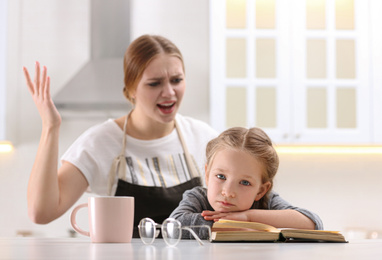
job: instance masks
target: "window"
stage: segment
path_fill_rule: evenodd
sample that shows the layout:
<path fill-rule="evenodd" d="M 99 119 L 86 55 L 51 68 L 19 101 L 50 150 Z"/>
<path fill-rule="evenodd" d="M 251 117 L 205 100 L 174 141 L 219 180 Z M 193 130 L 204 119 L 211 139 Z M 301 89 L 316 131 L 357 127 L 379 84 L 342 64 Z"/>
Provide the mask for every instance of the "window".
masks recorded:
<path fill-rule="evenodd" d="M 372 114 L 373 108 L 371 99 L 373 88 L 371 77 L 373 69 L 372 65 L 382 61 L 381 57 L 375 59 L 375 50 L 370 48 L 371 37 L 381 38 L 381 32 L 373 28 L 369 18 L 372 12 L 377 13 L 371 6 L 382 9 L 378 1 L 352 0 L 293 0 L 289 1 L 277 0 L 211 0 L 211 44 L 210 48 L 211 58 L 211 123 L 219 132 L 231 126 L 261 127 L 278 143 L 364 143 L 375 142 Z"/>

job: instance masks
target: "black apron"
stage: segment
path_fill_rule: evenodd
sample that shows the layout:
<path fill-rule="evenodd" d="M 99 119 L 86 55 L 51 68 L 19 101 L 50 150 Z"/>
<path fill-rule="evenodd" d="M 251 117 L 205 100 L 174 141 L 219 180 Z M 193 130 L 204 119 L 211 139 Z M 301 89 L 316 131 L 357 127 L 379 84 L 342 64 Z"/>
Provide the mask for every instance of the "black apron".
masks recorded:
<path fill-rule="evenodd" d="M 118 170 L 118 181 L 115 196 L 131 196 L 135 198 L 134 228 L 133 235 L 134 238 L 139 237 L 138 228 L 137 226 L 142 218 L 148 217 L 152 219 L 157 223 L 161 224 L 179 204 L 185 191 L 193 188 L 193 187 L 202 185 L 201 177 L 194 164 L 189 153 L 181 132 L 177 123 L 175 121 L 175 126 L 186 157 L 186 162 L 192 179 L 188 181 L 178 185 L 170 187 L 158 187 L 137 185 L 127 182 L 125 178 L 126 174 L 126 160 L 124 155 L 126 144 L 126 127 L 128 116 L 127 116 L 125 121 L 124 130 L 123 145 L 121 153 L 115 160 L 109 175 L 109 193 L 111 193 L 111 187 L 115 180 L 115 174 Z"/>
<path fill-rule="evenodd" d="M 161 224 L 171 213 L 178 205 L 182 198 L 182 194 L 187 190 L 191 189 L 196 186 L 202 186 L 199 176 L 184 183 L 174 186 L 166 188 L 160 187 L 155 187 L 143 186 L 129 183 L 120 179 L 118 180 L 118 184 L 115 196 L 131 196 L 135 198 L 135 203 L 134 226 L 133 237 L 135 238 L 139 237 L 138 229 L 137 226 L 142 218 L 148 217 Z"/>

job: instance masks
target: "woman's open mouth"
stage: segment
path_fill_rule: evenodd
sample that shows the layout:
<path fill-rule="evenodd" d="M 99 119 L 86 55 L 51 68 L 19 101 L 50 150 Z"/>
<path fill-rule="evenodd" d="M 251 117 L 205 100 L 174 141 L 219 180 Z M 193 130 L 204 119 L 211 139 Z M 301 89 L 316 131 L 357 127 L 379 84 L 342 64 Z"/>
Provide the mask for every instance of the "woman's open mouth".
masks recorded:
<path fill-rule="evenodd" d="M 176 102 L 163 102 L 165 103 L 157 104 L 157 106 L 161 112 L 165 114 L 169 114 L 173 112 L 174 111 Z"/>

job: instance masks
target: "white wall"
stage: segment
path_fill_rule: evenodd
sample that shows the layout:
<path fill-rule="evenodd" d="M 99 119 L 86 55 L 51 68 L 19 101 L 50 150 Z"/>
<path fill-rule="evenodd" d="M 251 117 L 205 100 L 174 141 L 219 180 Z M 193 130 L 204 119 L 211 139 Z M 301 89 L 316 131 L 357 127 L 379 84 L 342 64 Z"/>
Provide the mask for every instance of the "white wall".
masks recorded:
<path fill-rule="evenodd" d="M 381 239 L 382 233 L 382 207 L 380 207 L 380 201 L 382 197 L 382 164 L 381 155 L 280 155 L 280 169 L 276 176 L 275 189 L 278 192 L 287 200 L 299 206 L 314 210 L 323 220 L 325 229 L 349 231 L 354 230 L 360 230 L 364 231 L 370 235 L 370 232 L 377 231 Z"/>
<path fill-rule="evenodd" d="M 5 129 L 6 131 L 5 125 L 6 115 L 5 111 L 6 107 L 5 103 L 6 101 L 6 64 L 7 66 L 6 57 L 6 48 L 7 40 L 6 42 L 8 28 L 7 24 L 8 22 L 7 15 L 8 17 L 7 6 L 7 1 L 0 1 L 0 140 L 5 140 Z"/>
<path fill-rule="evenodd" d="M 8 130 L 16 144 L 16 150 L 11 154 L 0 154 L 0 236 L 15 236 L 18 230 L 31 230 L 35 236 L 67 236 L 70 226 L 68 213 L 48 225 L 38 225 L 31 223 L 27 216 L 26 203 L 26 192 L 29 173 L 33 163 L 38 144 L 40 132 L 40 119 L 25 85 L 21 69 L 24 64 L 32 71 L 36 60 L 47 66 L 52 80 L 52 91 L 53 95 L 86 62 L 89 52 L 88 29 L 89 1 L 65 0 L 11 0 L 9 4 L 8 77 L 7 100 Z M 321 216 L 327 229 L 344 230 L 348 228 L 364 228 L 368 230 L 382 230 L 382 208 L 378 206 L 382 197 L 382 161 L 380 156 L 304 156 L 282 155 L 280 169 L 275 182 L 275 189 L 286 199 L 295 205 L 304 207 L 316 212 Z M 159 1 L 133 0 L 132 5 L 134 10 L 132 18 L 132 39 L 144 33 L 162 34 L 175 42 L 181 50 L 185 58 L 187 81 L 187 92 L 181 112 L 209 122 L 208 87 L 209 83 L 208 18 L 208 0 L 163 0 Z M 91 120 L 65 119 L 62 125 L 60 146 L 61 155 L 80 133 L 100 120 Z M 80 216 L 80 224 L 86 222 L 86 213 Z M 84 203 L 88 194 L 79 200 Z"/>

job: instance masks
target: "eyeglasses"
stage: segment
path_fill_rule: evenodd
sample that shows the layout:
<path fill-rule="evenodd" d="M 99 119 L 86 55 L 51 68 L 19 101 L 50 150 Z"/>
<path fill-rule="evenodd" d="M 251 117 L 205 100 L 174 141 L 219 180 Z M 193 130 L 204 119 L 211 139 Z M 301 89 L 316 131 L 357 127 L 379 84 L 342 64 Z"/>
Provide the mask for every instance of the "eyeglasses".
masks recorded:
<path fill-rule="evenodd" d="M 190 232 L 197 241 L 198 241 L 199 245 L 204 245 L 204 244 L 192 228 L 207 228 L 210 239 L 211 237 L 211 230 L 210 226 L 206 225 L 194 226 L 182 226 L 178 220 L 171 218 L 166 219 L 162 224 L 155 223 L 152 219 L 148 218 L 143 218 L 140 222 L 138 226 L 139 234 L 141 239 L 144 244 L 148 245 L 153 243 L 155 239 L 159 234 L 160 230 L 156 230 L 159 228 L 161 229 L 163 238 L 168 246 L 176 246 L 179 242 L 182 236 L 182 230 L 186 230 Z"/>

